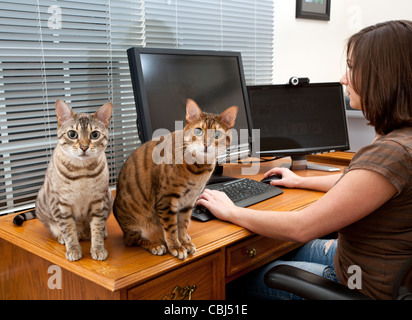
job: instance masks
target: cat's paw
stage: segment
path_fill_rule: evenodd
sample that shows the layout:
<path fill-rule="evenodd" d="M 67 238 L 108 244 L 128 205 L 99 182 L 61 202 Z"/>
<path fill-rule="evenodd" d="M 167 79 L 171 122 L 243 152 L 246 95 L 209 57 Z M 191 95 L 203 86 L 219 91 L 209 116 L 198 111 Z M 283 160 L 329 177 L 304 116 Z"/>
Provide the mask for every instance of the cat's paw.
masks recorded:
<path fill-rule="evenodd" d="M 191 242 L 187 242 L 189 243 L 184 243 L 183 245 L 186 249 L 188 254 L 194 254 L 196 252 L 196 248 L 194 244 Z"/>
<path fill-rule="evenodd" d="M 65 243 L 63 235 L 59 235 L 61 236 L 58 236 L 57 240 L 60 244 L 64 245 Z"/>
<path fill-rule="evenodd" d="M 90 252 L 93 259 L 95 260 L 99 260 L 101 261 L 106 259 L 108 255 L 108 254 L 107 250 L 103 247 L 94 247 L 96 248 L 91 248 Z"/>
<path fill-rule="evenodd" d="M 183 260 L 187 258 L 187 249 L 183 246 L 178 247 L 170 248 L 169 250 L 171 254 L 179 259 Z"/>
<path fill-rule="evenodd" d="M 155 245 L 150 248 L 150 252 L 154 255 L 164 255 L 167 251 L 166 247 L 163 245 Z"/>
<path fill-rule="evenodd" d="M 67 249 L 66 254 L 66 258 L 70 261 L 76 261 L 81 259 L 82 258 L 82 254 L 81 247 L 79 246 L 74 246 L 74 247 Z"/>
<path fill-rule="evenodd" d="M 191 239 L 189 235 L 187 233 L 184 237 L 183 235 L 183 239 L 179 239 L 183 247 L 184 246 L 186 249 L 188 254 L 194 254 L 196 252 L 196 248 L 194 244 L 191 241 Z"/>

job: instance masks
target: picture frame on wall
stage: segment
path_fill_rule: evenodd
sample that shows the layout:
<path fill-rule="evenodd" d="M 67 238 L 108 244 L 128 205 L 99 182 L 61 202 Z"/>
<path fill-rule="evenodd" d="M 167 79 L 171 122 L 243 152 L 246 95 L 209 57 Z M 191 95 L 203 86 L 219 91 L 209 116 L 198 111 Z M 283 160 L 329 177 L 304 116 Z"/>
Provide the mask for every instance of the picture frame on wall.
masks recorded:
<path fill-rule="evenodd" d="M 331 0 L 296 0 L 296 18 L 309 19 L 328 21 L 330 21 L 330 16 Z"/>

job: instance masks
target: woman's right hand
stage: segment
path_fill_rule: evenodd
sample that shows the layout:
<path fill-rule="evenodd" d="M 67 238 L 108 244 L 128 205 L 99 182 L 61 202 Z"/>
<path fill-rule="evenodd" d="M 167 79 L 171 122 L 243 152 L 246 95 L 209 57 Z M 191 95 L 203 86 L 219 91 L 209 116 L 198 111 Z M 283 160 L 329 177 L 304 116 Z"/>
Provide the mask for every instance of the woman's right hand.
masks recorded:
<path fill-rule="evenodd" d="M 266 178 L 273 175 L 279 175 L 283 178 L 279 179 L 272 180 L 270 184 L 274 186 L 283 186 L 289 188 L 298 188 L 303 179 L 303 178 L 297 175 L 289 169 L 287 168 L 275 167 L 265 173 L 264 178 Z"/>

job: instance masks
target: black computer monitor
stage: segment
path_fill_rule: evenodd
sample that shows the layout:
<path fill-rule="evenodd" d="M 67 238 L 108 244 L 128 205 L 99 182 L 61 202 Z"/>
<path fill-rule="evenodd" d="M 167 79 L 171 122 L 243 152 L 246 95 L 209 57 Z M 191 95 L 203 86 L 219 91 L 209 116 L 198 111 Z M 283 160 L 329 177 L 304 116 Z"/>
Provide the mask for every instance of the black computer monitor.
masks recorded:
<path fill-rule="evenodd" d="M 247 95 L 247 89 L 244 76 L 241 55 L 237 52 L 208 51 L 173 49 L 162 49 L 133 47 L 127 50 L 137 113 L 137 123 L 139 136 L 142 142 L 150 141 L 154 132 L 159 129 L 165 129 L 170 132 L 176 131 L 176 121 L 184 122 L 185 118 L 187 99 L 193 99 L 204 112 L 219 114 L 227 108 L 235 105 L 239 108 L 231 147 L 228 150 L 227 154 L 218 158 L 218 164 L 247 157 L 250 153 L 252 134 L 252 125 Z"/>
<path fill-rule="evenodd" d="M 258 156 L 292 157 L 292 169 L 296 170 L 308 168 L 305 155 L 349 149 L 349 143 L 343 89 L 341 83 L 314 83 L 300 86 L 286 85 L 248 86 L 248 93 L 254 129 L 260 129 L 260 145 L 257 152 Z"/>

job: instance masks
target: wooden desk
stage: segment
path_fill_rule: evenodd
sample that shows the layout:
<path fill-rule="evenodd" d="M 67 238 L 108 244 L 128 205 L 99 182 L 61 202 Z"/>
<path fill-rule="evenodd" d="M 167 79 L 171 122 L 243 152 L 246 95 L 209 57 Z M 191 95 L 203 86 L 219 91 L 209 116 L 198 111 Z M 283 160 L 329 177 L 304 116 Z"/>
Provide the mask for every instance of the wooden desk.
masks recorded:
<path fill-rule="evenodd" d="M 196 288 L 192 295 L 192 299 L 224 299 L 226 283 L 300 246 L 298 243 L 286 242 L 264 238 L 254 234 L 245 229 L 232 224 L 216 220 L 205 223 L 193 221 L 189 228 L 189 234 L 197 248 L 197 252 L 182 262 L 169 254 L 162 256 L 155 256 L 138 247 L 126 247 L 123 242 L 121 230 L 112 214 L 107 222 L 108 236 L 105 242 L 109 255 L 106 261 L 94 261 L 90 255 L 90 241 L 81 242 L 83 258 L 75 262 L 68 261 L 65 257 L 65 247 L 52 238 L 48 231 L 37 219 L 25 222 L 22 228 L 12 225 L 13 215 L 0 217 L 0 299 L 162 299 L 166 294 L 171 295 L 172 291 L 177 285 L 181 287 Z M 252 206 L 252 208 L 266 210 L 298 210 L 319 199 L 324 193 L 305 190 L 284 189 L 284 194 Z M 250 177 L 259 181 L 265 172 L 281 162 L 261 163 L 260 173 Z M 237 165 L 225 166 L 224 174 L 237 177 L 241 175 L 241 166 Z M 311 171 L 301 171 L 300 175 L 322 175 L 327 173 Z M 61 282 L 61 289 L 52 287 Z M 57 270 L 48 270 L 53 264 Z"/>

